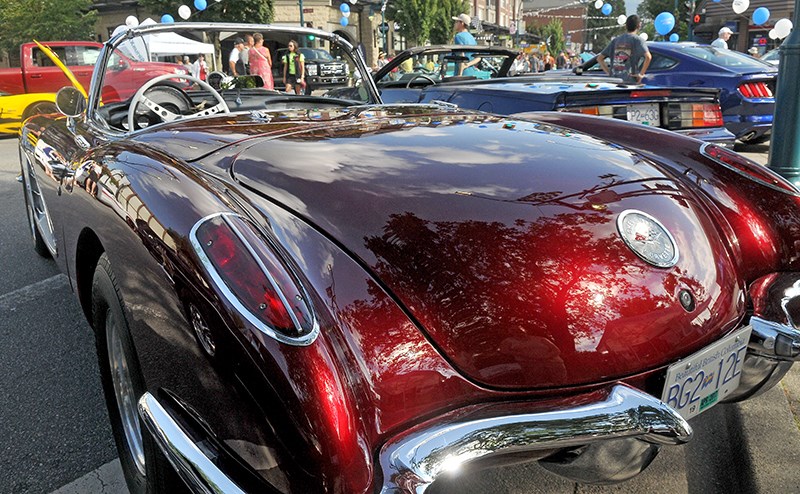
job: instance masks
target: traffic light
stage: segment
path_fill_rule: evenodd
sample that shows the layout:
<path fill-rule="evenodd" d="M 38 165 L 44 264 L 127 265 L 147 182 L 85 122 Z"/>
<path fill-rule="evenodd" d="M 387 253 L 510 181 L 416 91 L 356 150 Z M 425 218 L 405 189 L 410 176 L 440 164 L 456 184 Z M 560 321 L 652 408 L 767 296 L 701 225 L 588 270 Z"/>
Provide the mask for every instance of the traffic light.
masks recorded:
<path fill-rule="evenodd" d="M 706 23 L 705 22 L 705 17 L 706 17 L 704 13 L 695 13 L 692 18 L 692 22 L 694 25 L 698 25 Z"/>

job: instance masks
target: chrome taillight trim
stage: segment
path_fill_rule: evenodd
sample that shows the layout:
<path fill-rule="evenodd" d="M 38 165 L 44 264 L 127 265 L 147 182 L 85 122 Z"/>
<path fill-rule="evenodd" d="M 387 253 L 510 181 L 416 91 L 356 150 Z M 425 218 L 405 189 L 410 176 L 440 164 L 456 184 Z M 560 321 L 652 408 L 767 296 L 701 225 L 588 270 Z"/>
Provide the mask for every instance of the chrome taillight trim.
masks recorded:
<path fill-rule="evenodd" d="M 302 331 L 302 326 L 292 310 L 285 295 L 254 249 L 250 244 L 236 225 L 226 218 L 235 216 L 245 222 L 249 221 L 236 213 L 222 212 L 212 214 L 201 219 L 192 227 L 190 234 L 190 241 L 202 264 L 216 286 L 230 304 L 252 325 L 267 336 L 283 343 L 295 346 L 306 346 L 312 344 L 319 334 L 320 328 L 309 297 L 304 287 L 298 283 L 298 288 L 306 300 L 312 323 L 311 329 L 306 333 L 299 336 L 288 336 L 273 329 L 246 308 L 228 286 L 219 274 L 202 247 L 197 237 L 197 231 L 204 223 L 220 216 L 228 227 L 234 232 L 256 262 L 274 290 L 279 296 L 284 307 L 290 316 L 295 327 L 298 331 Z M 284 266 L 287 271 L 291 271 L 288 267 Z"/>
<path fill-rule="evenodd" d="M 152 394 L 146 391 L 138 401 L 138 411 L 139 415 L 160 449 L 181 478 L 193 492 L 207 494 L 245 494 L 244 490 L 237 485 L 231 478 L 221 471 L 191 438 L 188 434 Z"/>
<path fill-rule="evenodd" d="M 707 148 L 714 145 L 713 143 L 703 143 L 700 148 L 700 153 L 705 157 L 714 161 L 727 169 L 767 187 L 780 192 L 797 197 L 800 197 L 800 190 L 797 189 L 795 185 L 779 176 L 776 177 L 792 187 L 792 191 L 782 188 L 736 168 L 713 156 L 708 153 Z M 756 166 L 762 166 L 746 157 L 742 156 L 742 158 L 751 162 Z M 734 151 L 720 146 L 715 146 L 732 152 L 736 152 Z M 765 171 L 770 169 L 764 167 Z"/>

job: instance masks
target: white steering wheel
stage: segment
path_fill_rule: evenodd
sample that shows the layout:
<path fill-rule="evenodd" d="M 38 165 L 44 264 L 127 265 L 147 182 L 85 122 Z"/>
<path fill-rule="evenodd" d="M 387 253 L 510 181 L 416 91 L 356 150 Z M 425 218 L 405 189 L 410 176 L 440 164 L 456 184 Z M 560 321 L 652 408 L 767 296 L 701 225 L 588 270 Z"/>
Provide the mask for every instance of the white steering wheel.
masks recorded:
<path fill-rule="evenodd" d="M 128 112 L 128 130 L 132 131 L 136 129 L 135 124 L 136 108 L 141 104 L 145 106 L 164 122 L 169 122 L 181 119 L 195 118 L 205 116 L 213 115 L 219 113 L 230 113 L 230 110 L 225 101 L 218 91 L 204 81 L 190 75 L 168 74 L 164 74 L 151 79 L 141 86 L 132 98 Z M 203 89 L 211 93 L 216 100 L 218 104 L 189 115 L 182 115 L 171 111 L 167 109 L 145 96 L 145 92 L 158 83 L 167 80 L 176 78 L 190 81 L 197 84 Z"/>

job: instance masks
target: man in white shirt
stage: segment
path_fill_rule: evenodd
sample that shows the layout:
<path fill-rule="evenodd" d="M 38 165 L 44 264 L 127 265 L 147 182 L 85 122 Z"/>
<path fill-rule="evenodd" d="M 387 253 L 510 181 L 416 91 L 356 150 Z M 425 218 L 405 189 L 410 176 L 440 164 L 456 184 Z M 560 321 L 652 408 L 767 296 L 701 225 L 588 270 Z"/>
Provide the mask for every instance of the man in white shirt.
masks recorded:
<path fill-rule="evenodd" d="M 712 42 L 711 46 L 718 48 L 728 49 L 727 41 L 728 41 L 733 33 L 731 29 L 727 27 L 722 27 L 719 31 L 719 37 Z"/>

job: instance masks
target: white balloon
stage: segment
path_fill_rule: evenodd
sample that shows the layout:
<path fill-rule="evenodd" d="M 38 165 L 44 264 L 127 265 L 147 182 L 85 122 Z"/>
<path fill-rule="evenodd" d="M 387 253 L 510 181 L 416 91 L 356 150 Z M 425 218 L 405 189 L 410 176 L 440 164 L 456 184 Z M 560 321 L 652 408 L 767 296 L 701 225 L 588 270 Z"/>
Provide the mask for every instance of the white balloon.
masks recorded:
<path fill-rule="evenodd" d="M 191 15 L 191 9 L 186 5 L 181 5 L 178 9 L 178 13 L 181 18 L 185 20 L 189 18 Z"/>
<path fill-rule="evenodd" d="M 595 8 L 599 9 L 603 7 L 604 1 L 602 0 L 596 0 L 594 4 Z"/>
<path fill-rule="evenodd" d="M 777 34 L 774 28 L 769 31 L 768 36 L 771 39 L 777 39 Z"/>
<path fill-rule="evenodd" d="M 351 13 L 351 11 L 347 11 L 345 12 L 341 12 L 342 16 L 349 18 Z"/>
<path fill-rule="evenodd" d="M 617 19 L 617 23 L 620 25 L 624 25 L 627 19 L 627 17 L 623 14 L 621 15 L 619 15 Z"/>
<path fill-rule="evenodd" d="M 793 27 L 792 22 L 786 18 L 782 18 L 775 23 L 774 29 L 776 34 L 779 39 L 782 39 L 789 35 Z"/>
<path fill-rule="evenodd" d="M 647 33 L 645 32 L 641 33 L 639 34 L 641 35 L 639 35 L 642 40 L 647 41 L 649 37 Z"/>
<path fill-rule="evenodd" d="M 138 17 L 131 15 L 126 18 L 125 22 L 126 26 L 131 27 L 135 27 L 139 25 Z"/>
<path fill-rule="evenodd" d="M 357 4 L 357 1 L 359 0 L 350 0 L 350 1 L 353 5 Z"/>
<path fill-rule="evenodd" d="M 750 0 L 733 0 L 732 7 L 733 11 L 737 14 L 741 14 L 748 9 L 750 4 Z"/>

